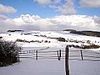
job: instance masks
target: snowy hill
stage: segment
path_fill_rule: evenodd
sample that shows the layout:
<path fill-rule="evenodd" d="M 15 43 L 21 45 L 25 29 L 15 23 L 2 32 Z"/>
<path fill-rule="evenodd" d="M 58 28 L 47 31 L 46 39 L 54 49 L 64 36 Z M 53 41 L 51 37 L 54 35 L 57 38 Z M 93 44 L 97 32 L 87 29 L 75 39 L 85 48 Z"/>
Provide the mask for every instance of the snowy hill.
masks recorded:
<path fill-rule="evenodd" d="M 68 32 L 64 31 L 31 31 L 29 32 L 15 32 L 1 33 L 0 36 L 2 40 L 10 41 L 15 42 L 15 40 L 18 44 L 19 45 L 23 47 L 23 52 L 29 50 L 42 50 L 41 51 L 64 50 L 66 45 L 73 46 L 73 45 L 76 46 L 82 47 L 84 45 L 88 45 L 86 46 L 93 44 L 100 46 L 100 39 L 99 37 L 95 37 L 82 35 L 72 34 Z M 9 66 L 1 68 L 0 67 L 0 71 L 1 75 L 23 75 L 21 74 L 28 75 L 46 75 L 64 75 L 65 73 L 65 69 L 64 63 L 65 63 L 63 58 L 59 61 L 57 60 L 59 59 L 43 59 L 39 57 L 39 60 L 37 61 L 36 62 L 34 53 L 30 53 L 23 55 L 23 54 L 20 56 L 27 57 L 25 56 L 33 58 L 21 58 L 21 62 L 19 63 L 14 64 L 13 66 Z M 69 60 L 70 71 L 70 75 L 99 75 L 100 73 L 100 67 L 97 65 L 100 65 L 100 61 L 83 61 Z M 78 55 L 79 60 L 80 58 L 80 52 L 81 51 L 77 52 L 78 49 L 72 48 L 70 48 L 70 51 L 77 50 L 74 52 L 76 53 L 70 52 L 70 55 Z M 43 54 L 39 53 L 40 57 L 41 55 L 46 57 L 49 56 L 53 56 L 55 54 L 56 56 L 56 54 L 51 52 L 52 53 Z M 99 51 L 100 48 L 96 49 L 90 49 L 92 50 Z M 84 55 L 89 54 L 88 53 L 86 50 L 87 53 L 85 54 L 84 52 Z M 90 54 L 90 55 L 94 55 L 92 54 L 94 53 Z M 94 59 L 98 59 L 100 58 L 96 58 Z M 64 54 L 63 51 L 62 54 Z M 63 57 L 63 55 L 61 56 Z M 99 54 L 98 55 L 99 57 Z M 84 58 L 85 60 L 85 57 Z M 48 66 L 45 66 L 46 65 Z"/>
<path fill-rule="evenodd" d="M 65 47 L 67 45 L 73 46 L 74 44 L 74 47 L 81 47 L 85 45 L 87 46 L 92 45 L 96 45 L 99 49 L 100 43 L 100 38 L 98 37 L 88 36 L 82 35 L 72 34 L 68 32 L 70 31 L 31 31 L 29 32 L 12 32 L 2 33 L 1 32 L 0 37 L 2 37 L 1 39 L 3 40 L 15 42 L 15 40 L 18 44 L 19 45 L 23 47 L 32 47 L 30 46 L 34 47 L 32 46 L 37 47 Z"/>

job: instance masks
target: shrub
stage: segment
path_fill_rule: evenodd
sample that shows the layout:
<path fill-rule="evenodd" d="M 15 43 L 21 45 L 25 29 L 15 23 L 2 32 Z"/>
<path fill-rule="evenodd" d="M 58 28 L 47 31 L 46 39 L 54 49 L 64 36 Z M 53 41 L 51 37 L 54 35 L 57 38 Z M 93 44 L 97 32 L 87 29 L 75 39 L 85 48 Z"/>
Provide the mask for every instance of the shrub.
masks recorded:
<path fill-rule="evenodd" d="M 2 38 L 4 38 L 0 36 L 0 40 Z"/>
<path fill-rule="evenodd" d="M 89 46 L 85 45 L 81 48 L 86 49 L 91 49 L 100 48 L 100 46 L 99 45 L 91 44 L 92 45 L 87 45 Z"/>
<path fill-rule="evenodd" d="M 92 41 L 88 40 L 86 41 L 88 42 L 86 43 L 91 44 L 90 42 Z"/>
<path fill-rule="evenodd" d="M 84 49 L 93 49 L 100 48 L 100 46 L 99 45 L 91 44 L 89 45 L 84 45 L 80 46 L 76 45 L 68 45 L 68 47 L 71 47 Z"/>
<path fill-rule="evenodd" d="M 3 41 L 0 40 L 0 67 L 10 65 L 14 63 L 19 62 L 19 52 L 21 49 L 21 48 L 17 46 L 15 42 L 11 42 Z"/>
<path fill-rule="evenodd" d="M 60 37 L 56 39 L 59 41 L 64 42 L 66 41 L 65 38 Z"/>

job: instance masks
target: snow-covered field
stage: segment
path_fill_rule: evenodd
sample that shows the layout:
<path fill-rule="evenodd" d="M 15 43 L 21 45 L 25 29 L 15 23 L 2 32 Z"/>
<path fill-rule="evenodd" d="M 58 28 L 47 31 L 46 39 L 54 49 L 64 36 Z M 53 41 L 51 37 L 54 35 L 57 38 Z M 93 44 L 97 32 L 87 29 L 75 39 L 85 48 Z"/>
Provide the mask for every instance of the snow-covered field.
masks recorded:
<path fill-rule="evenodd" d="M 91 44 L 100 45 L 100 38 L 98 37 L 85 36 L 81 35 L 71 34 L 69 32 L 61 31 L 32 31 L 28 32 L 16 32 L 2 33 L 1 32 L 0 37 L 4 37 L 0 39 L 14 42 L 16 41 L 18 45 L 23 47 L 23 50 L 21 51 L 32 50 L 38 50 L 43 51 L 43 50 L 47 51 L 47 50 L 51 51 L 60 50 L 64 50 L 67 44 L 68 45 L 79 45 L 77 46 L 87 45 Z M 0 69 L 0 75 L 65 75 L 65 66 L 64 59 L 61 59 L 61 61 L 59 61 L 56 59 L 43 59 L 35 60 L 33 55 L 33 58 L 21 58 L 21 62 L 11 65 L 12 66 L 2 67 Z M 69 61 L 70 67 L 70 75 L 100 75 L 100 61 L 85 61 L 79 60 L 81 61 L 75 60 L 71 60 Z M 60 37 L 64 38 L 68 41 L 66 42 L 61 42 L 54 38 L 58 38 Z M 99 52 L 100 49 L 99 48 L 97 49 L 89 49 L 96 52 Z M 74 50 L 74 48 L 72 48 L 69 50 Z M 89 39 L 89 43 L 87 42 Z M 30 56 L 32 57 L 32 53 Z M 74 42 L 77 41 L 78 43 Z"/>
<path fill-rule="evenodd" d="M 25 59 L 27 60 L 23 60 L 19 63 L 15 64 L 11 66 L 0 68 L 0 75 L 65 75 L 64 66 L 64 62 L 63 60 L 59 61 L 55 60 L 38 60 L 38 61 L 31 59 Z M 100 67 L 100 63 L 99 61 L 95 62 L 91 61 L 71 61 L 69 62 L 70 64 L 70 75 L 100 75 L 100 69 L 99 65 Z"/>
<path fill-rule="evenodd" d="M 33 58 L 23 58 L 22 57 L 21 62 L 5 67 L 1 67 L 0 70 L 0 75 L 65 75 L 65 63 L 64 59 L 62 59 L 59 61 L 56 59 L 40 59 L 36 60 Z M 70 70 L 70 75 L 100 75 L 100 66 L 99 68 L 100 64 L 100 61 L 85 61 L 79 60 L 81 61 L 75 60 L 69 60 Z"/>
<path fill-rule="evenodd" d="M 20 45 L 24 47 L 30 47 L 28 46 L 33 47 L 33 46 L 36 47 L 41 47 L 39 46 L 43 47 L 47 47 L 45 46 L 53 47 L 57 46 L 57 47 L 61 46 L 70 45 L 79 45 L 77 46 L 87 45 L 91 44 L 100 45 L 100 39 L 99 37 L 87 36 L 82 35 L 72 34 L 67 31 L 32 31 L 28 32 L 12 32 L 2 33 L 1 32 L 0 37 L 4 37 L 0 39 L 2 39 L 8 41 L 15 41 L 19 44 L 17 45 Z M 66 41 L 67 42 L 62 42 L 57 40 L 57 38 L 61 38 L 60 37 L 65 39 Z"/>

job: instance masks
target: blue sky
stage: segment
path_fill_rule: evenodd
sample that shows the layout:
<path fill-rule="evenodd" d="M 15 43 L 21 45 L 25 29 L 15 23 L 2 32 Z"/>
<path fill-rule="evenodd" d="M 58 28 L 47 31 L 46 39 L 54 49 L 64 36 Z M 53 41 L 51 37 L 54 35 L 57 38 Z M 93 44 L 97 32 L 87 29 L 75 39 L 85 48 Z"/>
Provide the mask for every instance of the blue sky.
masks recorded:
<path fill-rule="evenodd" d="M 17 1 L 13 0 L 0 0 L 0 3 L 6 5 L 14 7 L 17 11 L 16 13 L 12 14 L 5 14 L 11 17 L 16 17 L 21 15 L 22 14 L 27 14 L 34 15 L 38 15 L 42 17 L 48 17 L 58 15 L 61 13 L 56 13 L 54 10 L 56 9 L 52 9 L 46 6 L 45 7 L 40 5 L 39 5 L 32 0 L 15 0 Z"/>
<path fill-rule="evenodd" d="M 100 0 L 0 0 L 0 31 L 2 31 L 10 29 L 15 29 L 32 30 L 62 30 L 67 28 L 69 29 L 86 30 L 93 30 L 100 31 Z"/>
<path fill-rule="evenodd" d="M 47 5 L 43 4 L 45 5 L 37 4 L 39 3 L 33 0 L 0 0 L 0 4 L 7 5 L 5 6 L 10 6 L 16 9 L 16 13 L 10 14 L 8 13 L 4 15 L 6 15 L 13 18 L 20 16 L 22 14 L 23 14 L 38 15 L 45 18 L 50 17 L 57 16 L 58 15 L 62 15 L 62 13 L 58 11 L 55 11 L 59 8 L 51 8 Z M 76 13 L 74 14 L 79 15 L 87 15 L 94 16 L 95 15 L 100 16 L 100 8 L 96 7 L 98 8 L 94 8 L 82 7 L 80 5 L 80 0 L 73 0 L 75 11 L 76 9 Z M 64 2 L 68 2 L 65 0 L 61 0 L 61 5 L 59 6 L 62 6 L 66 3 Z"/>

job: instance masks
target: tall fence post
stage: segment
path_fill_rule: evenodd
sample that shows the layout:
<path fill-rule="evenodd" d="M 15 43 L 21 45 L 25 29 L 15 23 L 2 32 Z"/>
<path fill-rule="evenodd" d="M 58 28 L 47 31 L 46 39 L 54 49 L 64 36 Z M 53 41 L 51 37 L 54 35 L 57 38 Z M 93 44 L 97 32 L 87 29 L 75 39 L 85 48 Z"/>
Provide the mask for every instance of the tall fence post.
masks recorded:
<path fill-rule="evenodd" d="M 81 55 L 81 59 L 84 60 L 83 55 L 82 49 L 81 51 L 80 49 Z"/>
<path fill-rule="evenodd" d="M 69 75 L 69 50 L 68 46 L 66 46 L 65 53 L 65 67 L 66 75 Z"/>
<path fill-rule="evenodd" d="M 57 50 L 57 56 L 59 61 L 59 52 Z"/>
<path fill-rule="evenodd" d="M 36 49 L 36 60 L 38 60 L 38 51 Z"/>
<path fill-rule="evenodd" d="M 61 60 L 61 50 L 57 51 L 57 54 L 58 60 Z"/>
<path fill-rule="evenodd" d="M 59 50 L 60 53 L 59 54 L 61 60 L 61 50 Z"/>

